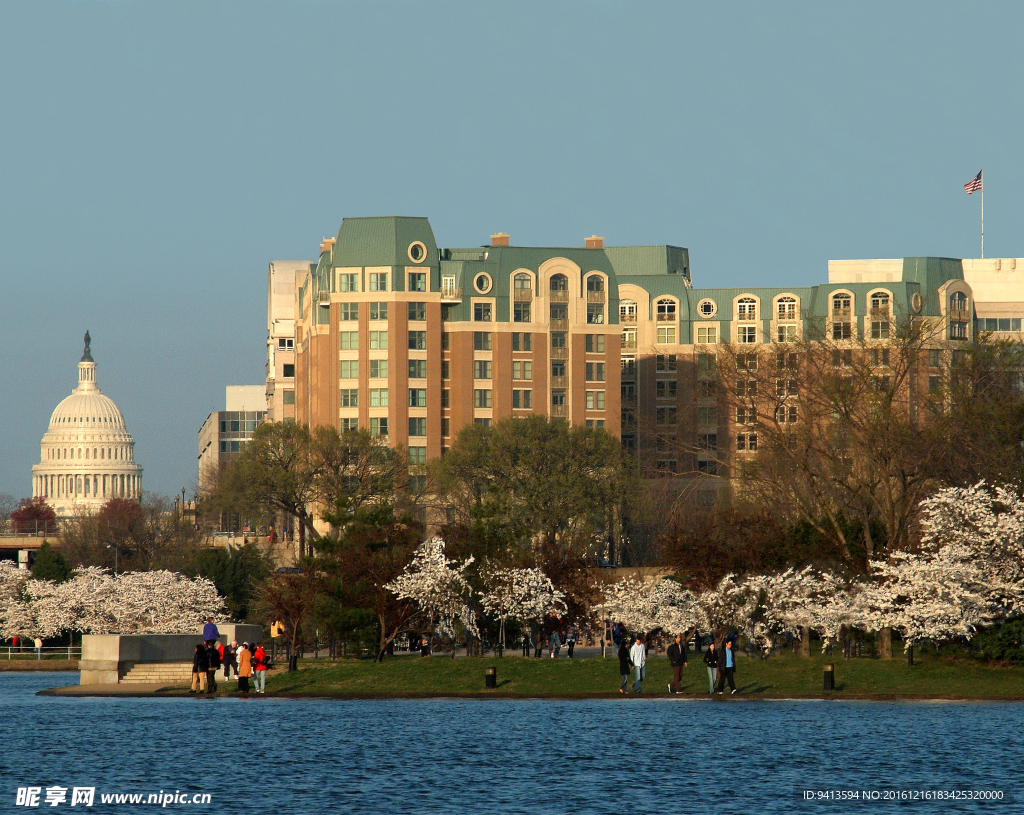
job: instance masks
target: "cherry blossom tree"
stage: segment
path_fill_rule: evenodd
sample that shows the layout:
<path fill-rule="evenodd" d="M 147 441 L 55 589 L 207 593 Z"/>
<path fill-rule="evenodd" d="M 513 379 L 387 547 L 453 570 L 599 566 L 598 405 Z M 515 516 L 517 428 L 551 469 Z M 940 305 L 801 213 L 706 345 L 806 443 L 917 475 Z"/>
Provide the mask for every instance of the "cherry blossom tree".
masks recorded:
<path fill-rule="evenodd" d="M 415 602 L 436 632 L 441 636 L 448 635 L 453 641 L 452 657 L 456 654 L 454 645 L 460 623 L 463 630 L 476 637 L 480 634 L 471 606 L 472 590 L 464 574 L 475 559 L 471 556 L 459 565 L 445 556 L 445 542 L 436 536 L 426 541 L 418 547 L 411 561 L 399 577 L 384 586 L 400 599 L 407 599 Z"/>
<path fill-rule="evenodd" d="M 629 628 L 646 634 L 659 629 L 669 632 L 680 633 L 689 632 L 704 620 L 696 596 L 677 581 L 668 578 L 658 581 L 646 581 L 632 576 L 621 579 L 606 589 L 604 601 L 598 608 L 613 619 Z"/>
<path fill-rule="evenodd" d="M 500 647 L 502 655 L 505 647 L 505 624 L 507 619 L 513 619 L 523 624 L 541 620 L 549 613 L 561 614 L 566 611 L 565 594 L 554 588 L 552 581 L 538 568 L 511 568 L 489 567 L 482 572 L 484 591 L 481 597 L 481 603 L 485 613 L 498 616 L 500 624 Z"/>
<path fill-rule="evenodd" d="M 850 614 L 850 598 L 840 578 L 828 572 L 817 571 L 810 566 L 800 570 L 791 568 L 781 573 L 750 578 L 747 582 L 752 593 L 757 593 L 760 610 L 757 622 L 759 644 L 766 650 L 771 650 L 775 635 L 786 634 L 800 636 L 807 644 L 809 631 L 821 635 L 824 650 L 829 642 L 837 639 L 844 624 L 848 622 Z"/>

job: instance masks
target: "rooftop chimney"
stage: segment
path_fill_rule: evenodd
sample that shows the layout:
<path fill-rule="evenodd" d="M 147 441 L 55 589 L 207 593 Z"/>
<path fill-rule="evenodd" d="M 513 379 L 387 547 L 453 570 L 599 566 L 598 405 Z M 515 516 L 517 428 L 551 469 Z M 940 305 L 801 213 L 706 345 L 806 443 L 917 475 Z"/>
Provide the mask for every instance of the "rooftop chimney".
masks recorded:
<path fill-rule="evenodd" d="M 589 249 L 603 249 L 603 237 L 593 235 L 585 239 L 585 247 Z"/>
<path fill-rule="evenodd" d="M 491 241 L 491 247 L 509 246 L 510 235 L 502 232 L 490 235 Z"/>

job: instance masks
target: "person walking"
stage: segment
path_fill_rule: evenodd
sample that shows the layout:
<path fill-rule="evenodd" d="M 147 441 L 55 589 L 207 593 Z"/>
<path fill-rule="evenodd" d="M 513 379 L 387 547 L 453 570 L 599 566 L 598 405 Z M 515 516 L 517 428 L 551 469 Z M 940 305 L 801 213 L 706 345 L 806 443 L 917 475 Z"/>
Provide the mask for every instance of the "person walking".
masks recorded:
<path fill-rule="evenodd" d="M 207 657 L 208 661 L 207 672 L 207 694 L 213 694 L 217 691 L 216 672 L 221 668 L 221 662 L 220 655 L 217 648 L 213 645 L 207 646 Z"/>
<path fill-rule="evenodd" d="M 255 692 L 261 694 L 265 694 L 265 681 L 268 659 L 266 651 L 264 650 L 262 642 L 256 644 L 256 649 L 253 655 L 253 660 L 256 678 L 255 683 Z"/>
<path fill-rule="evenodd" d="M 194 654 L 192 672 L 192 680 L 190 694 L 201 693 L 205 692 L 207 671 L 209 662 L 206 649 L 203 644 L 197 644 Z"/>
<path fill-rule="evenodd" d="M 712 640 L 704 654 L 704 663 L 707 670 L 709 685 L 709 694 L 715 693 L 717 678 L 718 655 L 714 641 Z"/>
<path fill-rule="evenodd" d="M 718 689 L 718 694 L 723 695 L 725 685 L 727 681 L 733 695 L 737 692 L 734 680 L 735 666 L 734 657 L 735 655 L 732 646 L 732 640 L 727 638 L 724 642 L 724 646 L 718 654 L 718 666 L 719 670 Z"/>
<path fill-rule="evenodd" d="M 638 694 L 642 694 L 642 682 L 645 677 L 646 653 L 646 649 L 642 635 L 637 635 L 635 643 L 630 649 L 629 656 L 635 671 L 634 692 Z"/>
<path fill-rule="evenodd" d="M 225 681 L 231 680 L 231 673 L 233 668 L 236 678 L 239 676 L 239 668 L 237 660 L 238 654 L 238 645 L 237 641 L 233 641 L 223 646 L 222 657 Z"/>
<path fill-rule="evenodd" d="M 528 631 L 524 631 L 522 637 L 522 656 L 528 658 L 530 654 L 530 650 L 531 646 L 530 637 Z"/>
<path fill-rule="evenodd" d="M 244 694 L 248 694 L 249 690 L 249 679 L 253 673 L 252 666 L 252 656 L 248 648 L 248 644 L 243 642 L 242 647 L 236 650 L 237 658 L 236 674 L 238 685 L 238 691 Z M 227 675 L 227 667 L 225 671 Z"/>
<path fill-rule="evenodd" d="M 673 670 L 673 679 L 668 688 L 670 694 L 674 694 L 678 693 L 681 687 L 682 669 L 688 665 L 687 658 L 687 645 L 682 642 L 682 635 L 676 634 L 674 643 L 670 645 L 667 651 L 667 655 L 671 666 Z"/>
<path fill-rule="evenodd" d="M 577 638 L 577 632 L 574 625 L 570 624 L 566 630 L 566 641 L 568 658 L 573 658 L 573 653 Z"/>
<path fill-rule="evenodd" d="M 36 653 L 37 660 L 41 660 L 41 656 L 43 645 L 43 641 L 41 637 L 37 636 L 34 639 L 34 645 Z"/>
<path fill-rule="evenodd" d="M 561 639 L 557 628 L 553 628 L 549 639 L 550 658 L 557 659 L 561 646 Z"/>
<path fill-rule="evenodd" d="M 630 661 L 629 652 L 625 640 L 620 637 L 617 654 L 619 661 L 619 671 L 621 678 L 619 689 L 620 693 L 626 694 L 629 675 L 632 669 L 632 664 Z"/>

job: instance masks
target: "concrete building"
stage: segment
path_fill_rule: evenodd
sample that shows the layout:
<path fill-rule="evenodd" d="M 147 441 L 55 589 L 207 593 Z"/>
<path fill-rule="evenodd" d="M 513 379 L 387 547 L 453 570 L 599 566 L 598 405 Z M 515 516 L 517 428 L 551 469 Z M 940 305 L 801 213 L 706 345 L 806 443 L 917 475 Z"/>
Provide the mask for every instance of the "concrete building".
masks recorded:
<path fill-rule="evenodd" d="M 309 261 L 273 261 L 269 264 L 268 277 L 268 301 L 266 389 L 266 408 L 268 421 L 294 420 L 295 416 L 295 354 L 294 350 L 296 291 L 296 278 L 307 275 L 314 264 Z"/>
<path fill-rule="evenodd" d="M 134 440 L 126 428 L 122 413 L 114 402 L 96 384 L 96 364 L 91 356 L 90 337 L 86 331 L 84 352 L 78 365 L 78 386 L 53 410 L 47 431 L 41 440 L 41 461 L 32 468 L 32 497 L 44 497 L 62 519 L 93 513 L 112 498 L 137 498 L 141 496 L 142 467 L 134 461 Z"/>
<path fill-rule="evenodd" d="M 216 483 L 216 479 L 225 466 L 244 448 L 266 416 L 266 393 L 264 385 L 248 385 L 244 386 L 226 386 L 225 410 L 210 413 L 199 430 L 198 447 L 199 493 L 207 492 Z"/>

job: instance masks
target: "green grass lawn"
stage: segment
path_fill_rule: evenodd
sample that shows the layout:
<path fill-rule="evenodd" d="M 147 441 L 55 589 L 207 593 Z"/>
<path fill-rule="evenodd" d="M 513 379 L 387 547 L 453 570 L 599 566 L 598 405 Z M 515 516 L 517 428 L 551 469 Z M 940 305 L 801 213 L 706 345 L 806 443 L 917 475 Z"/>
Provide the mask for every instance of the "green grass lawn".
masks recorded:
<path fill-rule="evenodd" d="M 469 695 L 478 696 L 554 697 L 618 696 L 618 662 L 613 657 L 588 659 L 461 658 L 401 656 L 376 664 L 368 660 L 301 660 L 299 670 L 291 673 L 276 668 L 268 673 L 267 690 L 271 694 L 368 697 Z M 990 666 L 968 659 L 950 659 L 932 654 L 916 656 L 916 664 L 910 668 L 903 658 L 886 661 L 865 658 L 848 660 L 817 655 L 807 659 L 783 652 L 765 660 L 740 658 L 736 669 L 737 697 L 769 698 L 792 697 L 871 698 L 899 697 L 916 698 L 1024 698 L 1024 668 Z M 664 657 L 649 660 L 644 695 L 665 695 L 672 671 Z M 684 670 L 683 694 L 707 696 L 706 670 L 698 658 Z M 836 664 L 836 691 L 823 692 L 823 670 L 827 661 Z M 498 689 L 488 692 L 484 686 L 485 667 L 497 667 Z"/>

